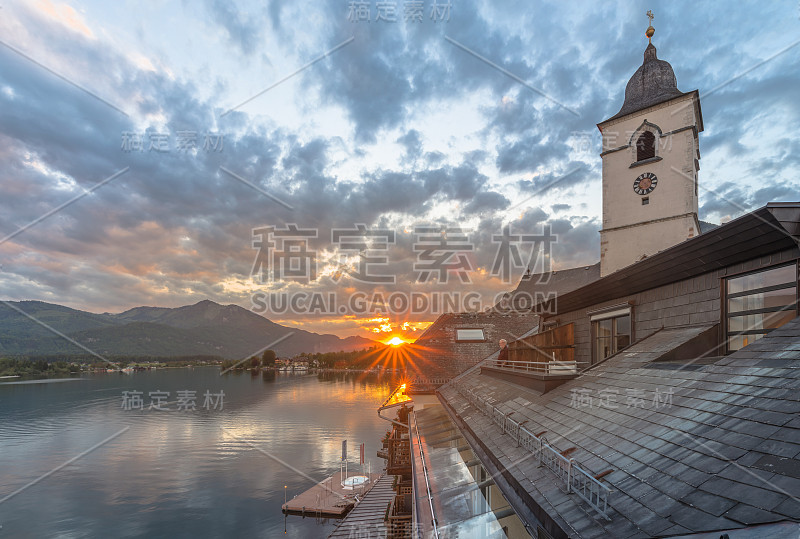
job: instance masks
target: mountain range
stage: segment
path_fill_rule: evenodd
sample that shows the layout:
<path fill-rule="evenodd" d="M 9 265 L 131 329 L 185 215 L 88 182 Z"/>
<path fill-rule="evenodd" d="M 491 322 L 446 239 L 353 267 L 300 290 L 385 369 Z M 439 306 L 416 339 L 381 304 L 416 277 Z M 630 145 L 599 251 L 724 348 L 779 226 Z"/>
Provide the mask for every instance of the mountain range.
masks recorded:
<path fill-rule="evenodd" d="M 0 356 L 23 356 L 87 355 L 86 351 L 58 334 L 63 335 L 102 356 L 155 357 L 210 355 L 233 359 L 239 359 L 253 355 L 266 347 L 272 348 L 280 356 L 292 356 L 304 352 L 326 352 L 359 350 L 379 343 L 357 336 L 342 338 L 329 334 L 319 334 L 281 325 L 236 305 L 222 305 L 205 299 L 198 303 L 177 308 L 137 307 L 118 314 L 107 313 L 97 314 L 39 301 L 6 302 L 11 306 L 0 303 Z M 283 337 L 276 345 L 270 345 Z M 23 315 L 13 307 L 27 314 Z"/>

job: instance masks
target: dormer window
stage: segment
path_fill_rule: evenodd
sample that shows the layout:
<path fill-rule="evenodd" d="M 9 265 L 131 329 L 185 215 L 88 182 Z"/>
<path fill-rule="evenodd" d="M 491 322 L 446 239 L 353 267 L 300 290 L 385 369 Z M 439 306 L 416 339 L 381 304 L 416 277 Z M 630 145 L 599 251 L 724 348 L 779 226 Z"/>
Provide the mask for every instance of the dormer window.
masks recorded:
<path fill-rule="evenodd" d="M 483 328 L 457 328 L 455 338 L 456 342 L 486 342 L 486 337 Z"/>
<path fill-rule="evenodd" d="M 644 131 L 637 140 L 636 147 L 637 162 L 638 162 L 654 158 L 656 155 L 655 149 L 656 139 L 654 134 L 649 131 Z"/>

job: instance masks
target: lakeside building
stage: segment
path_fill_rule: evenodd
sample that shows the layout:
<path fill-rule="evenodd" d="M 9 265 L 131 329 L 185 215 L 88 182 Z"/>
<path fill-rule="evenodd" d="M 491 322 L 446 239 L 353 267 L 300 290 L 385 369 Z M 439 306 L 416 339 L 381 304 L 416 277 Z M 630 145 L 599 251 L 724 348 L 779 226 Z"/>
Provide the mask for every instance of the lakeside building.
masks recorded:
<path fill-rule="evenodd" d="M 555 305 L 536 305 L 530 312 L 516 315 L 487 313 L 442 316 L 423 336 L 435 344 L 428 363 L 439 362 L 453 377 L 429 398 L 415 397 L 406 435 L 413 490 L 413 536 L 436 537 L 454 529 L 471 536 L 518 537 L 523 529 L 532 537 L 796 537 L 800 536 L 800 324 L 798 317 L 800 202 L 773 202 L 716 228 L 698 220 L 699 133 L 704 129 L 698 92 L 679 92 L 673 69 L 648 43 L 642 65 L 629 80 L 620 112 L 597 126 L 603 134 L 603 218 L 599 265 L 553 273 L 553 286 L 560 287 Z M 509 359 L 501 364 L 491 337 L 509 340 Z M 528 276 L 511 295 L 548 283 Z M 463 341 L 458 330 L 483 331 L 484 340 Z"/>
<path fill-rule="evenodd" d="M 302 356 L 298 356 L 291 359 L 291 365 L 294 370 L 307 370 L 309 367 L 309 362 L 307 358 Z"/>
<path fill-rule="evenodd" d="M 294 370 L 306 370 L 315 365 L 311 365 L 306 357 L 302 356 L 295 356 L 297 357 L 290 358 L 280 357 L 275 359 L 275 367 L 279 370 L 287 371 Z"/>

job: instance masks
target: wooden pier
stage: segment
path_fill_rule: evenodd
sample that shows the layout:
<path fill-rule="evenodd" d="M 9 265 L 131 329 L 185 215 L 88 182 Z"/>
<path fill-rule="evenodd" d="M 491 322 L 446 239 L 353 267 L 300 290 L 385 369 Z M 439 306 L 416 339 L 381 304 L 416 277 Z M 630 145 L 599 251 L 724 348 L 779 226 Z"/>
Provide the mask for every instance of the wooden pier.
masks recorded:
<path fill-rule="evenodd" d="M 388 535 L 384 520 L 388 507 L 395 495 L 393 487 L 394 476 L 383 475 L 365 495 L 361 501 L 353 508 L 328 537 L 333 539 L 359 537 L 364 538 L 384 538 Z"/>
<path fill-rule="evenodd" d="M 353 489 L 345 489 L 341 484 L 343 473 L 337 472 L 332 476 L 313 486 L 304 492 L 287 501 L 282 507 L 283 513 L 328 518 L 342 518 L 352 509 L 356 502 L 356 495 L 360 500 L 373 487 L 381 476 L 380 474 L 371 474 L 369 482 L 362 486 L 358 486 Z M 351 473 L 350 476 L 357 475 L 363 475 L 358 473 Z"/>

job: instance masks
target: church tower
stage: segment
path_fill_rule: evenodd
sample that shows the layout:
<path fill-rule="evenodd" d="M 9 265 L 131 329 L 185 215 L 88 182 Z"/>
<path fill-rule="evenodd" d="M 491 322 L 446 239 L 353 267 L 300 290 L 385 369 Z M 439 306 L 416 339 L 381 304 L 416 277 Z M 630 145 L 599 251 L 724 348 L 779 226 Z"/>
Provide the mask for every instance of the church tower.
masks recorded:
<path fill-rule="evenodd" d="M 645 49 L 643 63 L 627 83 L 624 102 L 619 113 L 597 125 L 602 135 L 602 193 L 603 215 L 601 235 L 601 276 L 607 275 L 699 234 L 698 208 L 699 134 L 703 127 L 698 91 L 682 92 L 678 90 L 676 78 L 670 63 L 657 58 L 655 47 L 650 41 Z M 645 33 L 649 41 L 655 31 L 651 24 Z"/>

